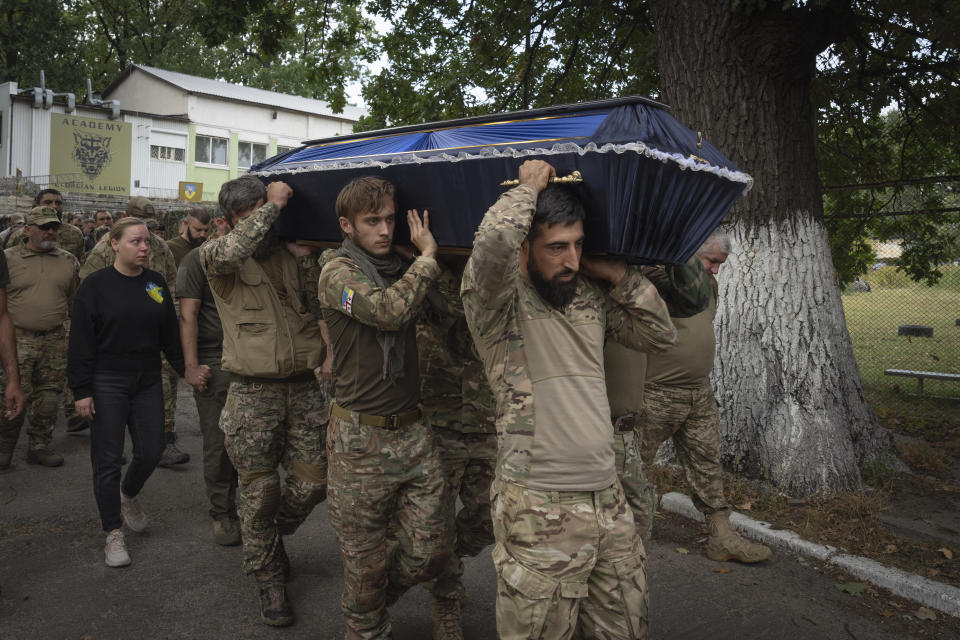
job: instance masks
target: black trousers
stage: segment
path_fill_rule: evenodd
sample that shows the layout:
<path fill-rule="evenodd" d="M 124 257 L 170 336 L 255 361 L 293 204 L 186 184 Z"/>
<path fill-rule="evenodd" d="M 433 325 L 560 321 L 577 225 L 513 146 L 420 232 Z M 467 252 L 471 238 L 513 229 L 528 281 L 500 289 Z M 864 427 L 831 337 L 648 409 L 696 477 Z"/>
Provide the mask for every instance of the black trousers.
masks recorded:
<path fill-rule="evenodd" d="M 131 498 L 138 494 L 161 458 L 165 445 L 163 428 L 164 414 L 161 374 L 159 369 L 155 371 L 138 372 L 97 371 L 94 376 L 94 412 L 90 446 L 94 491 L 104 532 L 122 527 L 120 501 L 122 458 L 124 449 L 125 429 L 129 429 L 133 447 L 133 456 L 122 482 L 123 493 Z"/>

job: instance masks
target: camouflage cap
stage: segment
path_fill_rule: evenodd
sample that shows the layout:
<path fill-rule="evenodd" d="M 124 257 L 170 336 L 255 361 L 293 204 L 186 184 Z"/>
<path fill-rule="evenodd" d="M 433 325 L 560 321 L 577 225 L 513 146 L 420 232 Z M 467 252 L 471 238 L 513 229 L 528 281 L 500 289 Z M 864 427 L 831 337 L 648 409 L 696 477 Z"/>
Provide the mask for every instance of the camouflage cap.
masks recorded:
<path fill-rule="evenodd" d="M 143 196 L 133 196 L 128 202 L 126 209 L 126 215 L 143 219 L 146 218 L 154 218 L 156 214 L 155 207 L 149 199 Z"/>
<path fill-rule="evenodd" d="M 39 206 L 31 209 L 26 218 L 25 223 L 28 225 L 44 225 L 50 223 L 55 223 L 60 224 L 60 219 L 56 210 L 51 207 L 43 206 Z"/>

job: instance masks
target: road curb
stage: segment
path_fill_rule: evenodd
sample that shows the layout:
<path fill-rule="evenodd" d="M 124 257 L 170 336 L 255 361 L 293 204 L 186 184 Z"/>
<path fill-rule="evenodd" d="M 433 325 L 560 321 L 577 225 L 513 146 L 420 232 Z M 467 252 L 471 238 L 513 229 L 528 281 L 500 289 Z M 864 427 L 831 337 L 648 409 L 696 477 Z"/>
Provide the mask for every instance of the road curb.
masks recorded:
<path fill-rule="evenodd" d="M 784 549 L 831 564 L 858 578 L 885 589 L 898 596 L 910 599 L 960 619 L 960 589 L 891 567 L 885 566 L 871 559 L 842 553 L 839 549 L 826 545 L 817 544 L 803 539 L 793 531 L 781 529 L 773 529 L 770 523 L 756 520 L 733 511 L 730 522 L 746 536 L 772 546 Z M 704 521 L 703 515 L 696 509 L 688 496 L 675 492 L 671 492 L 662 496 L 660 503 L 662 509 L 700 522 Z"/>

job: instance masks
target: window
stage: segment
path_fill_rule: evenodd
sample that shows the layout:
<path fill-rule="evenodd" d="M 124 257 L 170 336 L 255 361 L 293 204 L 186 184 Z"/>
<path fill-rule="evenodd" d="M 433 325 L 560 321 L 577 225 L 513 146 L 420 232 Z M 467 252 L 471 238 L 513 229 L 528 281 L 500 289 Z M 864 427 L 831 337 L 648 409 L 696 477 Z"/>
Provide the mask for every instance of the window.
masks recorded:
<path fill-rule="evenodd" d="M 184 149 L 158 145 L 151 145 L 150 150 L 151 159 L 174 161 L 175 162 L 184 162 L 185 158 L 185 151 Z"/>
<path fill-rule="evenodd" d="M 266 158 L 267 145 L 248 142 L 239 142 L 238 147 L 238 166 L 242 168 L 246 168 L 264 161 Z"/>
<path fill-rule="evenodd" d="M 199 163 L 204 163 L 222 165 L 228 165 L 227 154 L 228 139 L 224 138 L 197 135 L 195 142 L 195 161 Z"/>

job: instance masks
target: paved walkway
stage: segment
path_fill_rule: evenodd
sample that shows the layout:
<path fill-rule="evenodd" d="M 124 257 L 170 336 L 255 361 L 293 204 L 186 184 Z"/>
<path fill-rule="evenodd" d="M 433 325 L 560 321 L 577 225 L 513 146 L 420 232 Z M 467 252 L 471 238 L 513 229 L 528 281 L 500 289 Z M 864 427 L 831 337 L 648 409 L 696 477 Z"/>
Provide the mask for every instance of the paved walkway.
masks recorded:
<path fill-rule="evenodd" d="M 175 470 L 158 469 L 144 490 L 141 501 L 152 521 L 146 534 L 127 536 L 133 566 L 112 570 L 103 564 L 102 543 L 91 486 L 87 435 L 68 436 L 58 427 L 53 446 L 68 459 L 64 468 L 47 469 L 25 464 L 22 442 L 11 470 L 0 472 L 0 639 L 5 640 L 58 640 L 249 639 L 331 639 L 343 637 L 339 600 L 342 581 L 339 557 L 323 506 L 319 507 L 297 534 L 285 540 L 295 573 L 289 589 L 298 619 L 295 626 L 280 631 L 259 624 L 253 580 L 240 574 L 240 548 L 221 548 L 212 543 L 199 463 L 200 436 L 190 395 L 183 395 L 178 420 L 182 447 L 192 455 L 191 462 Z M 881 639 L 960 637 L 960 621 L 938 613 L 935 621 L 921 621 L 912 614 L 919 606 L 880 591 L 857 598 L 837 590 L 840 570 L 781 550 L 764 566 L 717 565 L 703 557 L 700 528 L 685 518 L 671 516 L 659 519 L 648 568 L 652 591 L 651 638 L 716 639 L 730 638 Z M 494 614 L 495 579 L 488 553 L 467 562 L 469 600 L 464 607 L 466 638 L 473 640 L 496 638 Z M 430 637 L 429 599 L 423 589 L 412 590 L 391 610 L 396 640 L 422 640 Z"/>

